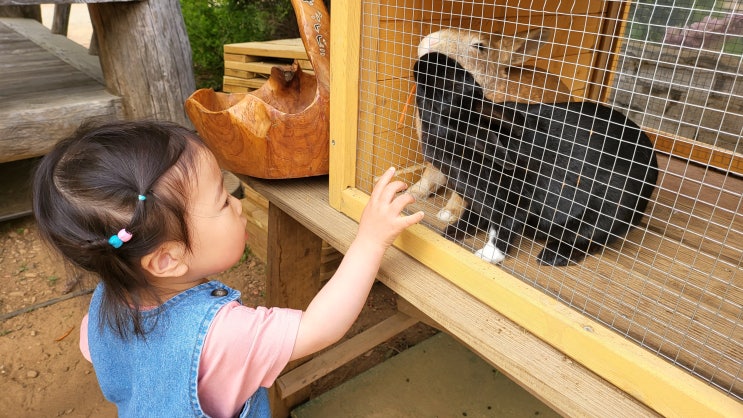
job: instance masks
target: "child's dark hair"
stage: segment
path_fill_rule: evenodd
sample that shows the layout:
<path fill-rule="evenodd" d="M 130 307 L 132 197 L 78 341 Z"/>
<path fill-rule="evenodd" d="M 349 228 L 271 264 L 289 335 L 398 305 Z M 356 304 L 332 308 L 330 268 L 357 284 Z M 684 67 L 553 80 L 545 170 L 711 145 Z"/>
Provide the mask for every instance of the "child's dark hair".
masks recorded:
<path fill-rule="evenodd" d="M 123 338 L 146 335 L 140 314 L 144 295 L 157 299 L 141 265 L 141 259 L 167 241 L 181 242 L 190 252 L 191 246 L 187 221 L 188 191 L 198 154 L 204 147 L 195 134 L 180 125 L 164 122 L 139 121 L 98 124 L 85 123 L 71 136 L 57 144 L 42 160 L 35 174 L 33 188 L 33 209 L 42 237 L 75 266 L 99 275 L 104 284 L 104 292 L 100 326 L 109 325 Z M 134 237 L 116 249 L 107 241 L 123 227 Z"/>

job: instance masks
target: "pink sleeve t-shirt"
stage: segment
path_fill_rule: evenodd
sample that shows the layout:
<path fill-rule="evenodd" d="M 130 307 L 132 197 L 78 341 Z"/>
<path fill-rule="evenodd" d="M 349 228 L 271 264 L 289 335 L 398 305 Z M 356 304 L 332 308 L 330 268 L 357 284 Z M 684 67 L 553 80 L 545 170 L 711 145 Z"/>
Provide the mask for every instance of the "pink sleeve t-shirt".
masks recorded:
<path fill-rule="evenodd" d="M 271 386 L 290 359 L 296 338 L 302 313 L 298 310 L 260 307 L 250 308 L 233 301 L 222 307 L 215 317 L 209 329 L 203 348 L 199 366 L 198 395 L 203 410 L 211 417 L 232 417 L 240 411 L 244 403 L 258 388 Z M 89 317 L 85 315 L 81 324 L 80 347 L 84 357 L 90 361 L 87 330 Z"/>

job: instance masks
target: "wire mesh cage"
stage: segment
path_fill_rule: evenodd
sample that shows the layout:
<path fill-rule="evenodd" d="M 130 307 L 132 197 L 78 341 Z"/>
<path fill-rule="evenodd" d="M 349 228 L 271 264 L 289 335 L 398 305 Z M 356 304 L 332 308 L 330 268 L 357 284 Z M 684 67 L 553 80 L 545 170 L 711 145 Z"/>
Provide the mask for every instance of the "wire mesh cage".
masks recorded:
<path fill-rule="evenodd" d="M 561 2 L 509 0 L 496 5 L 489 1 L 387 1 L 362 1 L 355 173 L 355 187 L 368 193 L 382 170 L 393 165 L 418 199 L 412 210 L 426 211 L 425 225 L 485 260 L 600 323 L 737 400 L 743 400 L 743 178 L 743 71 L 743 7 L 738 2 L 705 0 L 640 2 L 585 1 Z"/>

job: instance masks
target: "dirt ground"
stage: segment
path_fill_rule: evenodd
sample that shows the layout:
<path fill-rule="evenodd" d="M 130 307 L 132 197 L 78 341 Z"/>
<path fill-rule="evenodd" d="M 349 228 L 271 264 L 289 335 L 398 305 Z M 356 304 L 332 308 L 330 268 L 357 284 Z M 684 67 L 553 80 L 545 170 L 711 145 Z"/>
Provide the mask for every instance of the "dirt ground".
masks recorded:
<path fill-rule="evenodd" d="M 105 401 L 98 387 L 92 366 L 82 356 L 78 348 L 80 321 L 87 309 L 95 279 L 91 277 L 75 277 L 58 258 L 49 252 L 39 239 L 32 217 L 0 223 L 0 363 L 0 415 L 16 417 L 114 417 L 116 412 L 114 405 Z M 312 385 L 312 396 L 316 396 L 432 335 L 434 331 L 420 323 L 365 354 Z M 246 250 L 246 257 L 232 269 L 214 277 L 241 291 L 243 295 L 243 303 L 250 306 L 261 305 L 264 300 L 265 279 L 264 264 Z M 349 337 L 371 326 L 394 313 L 396 309 L 395 295 L 381 284 L 376 284 L 362 315 L 349 333 Z"/>

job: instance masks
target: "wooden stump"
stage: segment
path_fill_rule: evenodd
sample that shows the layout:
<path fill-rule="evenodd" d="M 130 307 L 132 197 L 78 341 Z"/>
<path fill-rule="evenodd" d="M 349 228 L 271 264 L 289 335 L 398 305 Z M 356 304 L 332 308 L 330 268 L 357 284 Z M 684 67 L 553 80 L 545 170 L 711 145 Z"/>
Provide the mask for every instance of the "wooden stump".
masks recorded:
<path fill-rule="evenodd" d="M 99 55 L 107 89 L 124 99 L 124 111 L 127 118 L 168 120 L 192 127 L 184 111 L 184 102 L 195 89 L 190 46 L 178 0 L 160 0 L 154 1 L 88 4 L 91 22 L 97 36 Z"/>

